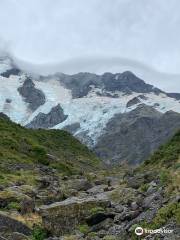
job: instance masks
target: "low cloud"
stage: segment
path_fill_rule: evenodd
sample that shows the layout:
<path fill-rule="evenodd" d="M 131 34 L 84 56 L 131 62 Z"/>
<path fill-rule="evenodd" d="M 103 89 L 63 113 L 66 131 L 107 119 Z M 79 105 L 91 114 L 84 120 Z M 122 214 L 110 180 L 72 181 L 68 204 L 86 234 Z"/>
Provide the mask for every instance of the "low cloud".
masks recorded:
<path fill-rule="evenodd" d="M 93 72 L 114 71 L 120 71 L 125 67 L 133 69 L 144 69 L 138 72 L 139 75 L 145 71 L 147 76 L 150 68 L 157 76 L 170 80 L 164 80 L 164 89 L 172 85 L 171 89 L 175 90 L 174 86 L 179 85 L 180 63 L 179 53 L 180 51 L 180 17 L 179 13 L 180 5 L 180 0 L 153 0 L 149 1 L 145 0 L 86 0 L 33 0 L 29 1 L 21 0 L 0 0 L 0 7 L 1 11 L 0 20 L 0 43 L 2 38 L 7 44 L 1 48 L 7 49 L 17 58 L 20 65 L 27 68 L 27 62 L 29 62 L 29 69 L 33 68 L 34 71 L 45 72 L 57 71 L 71 73 L 88 70 Z M 162 80 L 151 80 L 150 82 L 157 81 L 157 86 Z M 168 73 L 162 76 L 161 72 Z"/>

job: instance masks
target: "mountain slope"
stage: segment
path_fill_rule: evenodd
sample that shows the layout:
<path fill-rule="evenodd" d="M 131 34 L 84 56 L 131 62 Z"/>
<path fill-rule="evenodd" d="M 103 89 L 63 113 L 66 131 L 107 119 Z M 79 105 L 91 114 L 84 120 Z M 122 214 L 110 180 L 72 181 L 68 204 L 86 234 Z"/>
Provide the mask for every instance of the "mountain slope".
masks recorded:
<path fill-rule="evenodd" d="M 180 108 L 179 93 L 167 93 L 151 85 L 146 83 L 129 71 L 114 74 L 108 73 L 100 75 L 89 73 L 81 73 L 70 75 L 59 73 L 45 77 L 41 76 L 28 76 L 23 72 L 17 69 L 12 61 L 6 57 L 0 59 L 0 110 L 11 118 L 11 120 L 21 124 L 21 125 L 33 128 L 42 128 L 65 129 L 71 133 L 83 143 L 92 149 L 99 149 L 98 152 L 105 160 L 109 160 L 110 155 L 106 157 L 106 150 L 108 147 L 109 152 L 114 152 L 113 158 L 117 159 L 119 154 L 118 145 L 115 150 L 106 140 L 102 148 L 99 147 L 104 135 L 113 137 L 109 131 L 109 127 L 116 117 L 122 118 L 127 120 L 127 126 L 131 114 L 127 114 L 137 109 L 139 105 L 143 104 L 152 108 L 160 114 L 164 114 L 170 111 L 180 113 Z M 170 127 L 167 134 L 161 135 L 157 140 L 148 141 L 145 151 L 142 143 L 137 142 L 136 152 L 133 158 L 128 154 L 124 155 L 120 158 L 118 163 L 125 159 L 129 162 L 138 162 L 144 160 L 146 156 L 167 140 L 179 126 L 178 121 L 173 121 L 174 127 Z M 147 124 L 142 124 L 143 128 L 138 128 L 141 133 L 129 132 L 129 140 L 136 136 L 141 135 L 144 130 L 145 133 L 149 123 L 149 128 L 156 128 L 157 132 L 161 130 L 161 124 L 155 127 L 156 118 Z M 118 124 L 117 129 L 112 131 L 117 132 L 116 137 L 117 143 L 121 143 L 126 137 Z M 148 118 L 152 119 L 151 111 L 148 116 Z M 124 148 L 128 149 L 128 140 Z"/>
<path fill-rule="evenodd" d="M 30 168 L 33 166 L 40 164 L 56 168 L 60 172 L 66 174 L 70 173 L 74 173 L 90 169 L 96 168 L 98 164 L 98 160 L 95 155 L 77 140 L 68 133 L 64 131 L 60 130 L 35 130 L 27 129 L 10 121 L 6 116 L 1 113 L 0 118 L 0 164 L 2 169 L 12 169 L 22 165 L 26 166 Z"/>
<path fill-rule="evenodd" d="M 159 112 L 152 107 L 142 104 L 135 109 L 130 112 L 123 114 L 118 114 L 113 117 L 108 123 L 105 128 L 104 132 L 99 139 L 94 149 L 97 154 L 102 158 L 112 164 L 112 163 L 116 164 L 119 162 L 128 162 L 132 164 L 137 164 L 141 162 L 145 159 L 152 153 L 162 144 L 172 137 L 177 130 L 180 129 L 180 114 L 172 111 L 167 112 L 164 114 Z"/>

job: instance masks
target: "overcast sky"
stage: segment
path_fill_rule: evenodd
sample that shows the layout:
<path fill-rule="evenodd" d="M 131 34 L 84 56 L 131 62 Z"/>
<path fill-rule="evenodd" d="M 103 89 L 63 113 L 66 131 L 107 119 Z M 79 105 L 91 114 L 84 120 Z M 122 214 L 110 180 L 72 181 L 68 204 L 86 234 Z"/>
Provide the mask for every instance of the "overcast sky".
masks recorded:
<path fill-rule="evenodd" d="M 57 71 L 52 66 L 56 66 L 59 71 L 68 73 L 83 71 L 92 71 L 96 72 L 109 71 L 119 71 L 126 68 L 135 69 L 140 75 L 144 72 L 151 72 L 149 79 L 153 81 L 158 81 L 158 75 L 160 80 L 159 86 L 163 84 L 168 85 L 169 90 L 180 89 L 179 77 L 180 73 L 180 0 L 74 0 L 0 0 L 0 49 L 7 48 L 19 61 L 23 65 L 21 61 L 30 62 L 32 67 L 37 64 L 44 64 L 51 66 L 51 71 Z M 42 70 L 42 65 L 38 65 L 33 68 Z M 157 76 L 152 79 L 154 74 Z"/>

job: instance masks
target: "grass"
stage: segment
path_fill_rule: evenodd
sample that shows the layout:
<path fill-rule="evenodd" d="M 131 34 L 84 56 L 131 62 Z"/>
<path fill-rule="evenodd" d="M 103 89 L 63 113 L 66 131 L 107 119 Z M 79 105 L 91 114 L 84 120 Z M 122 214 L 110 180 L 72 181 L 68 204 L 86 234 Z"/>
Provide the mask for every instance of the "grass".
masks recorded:
<path fill-rule="evenodd" d="M 35 166 L 38 164 L 45 165 L 51 167 L 56 168 L 59 173 L 72 174 L 91 170 L 96 169 L 99 164 L 99 160 L 86 146 L 82 144 L 70 134 L 65 131 L 59 130 L 48 130 L 38 129 L 40 130 L 27 129 L 11 121 L 7 118 L 1 115 L 0 120 L 0 184 L 6 184 L 12 182 L 20 180 L 26 182 L 26 178 L 30 183 L 34 184 L 33 182 L 35 178 L 35 172 L 26 170 L 20 171 L 15 168 L 18 164 L 23 164 L 27 166 Z M 48 157 L 51 155 L 53 158 Z"/>

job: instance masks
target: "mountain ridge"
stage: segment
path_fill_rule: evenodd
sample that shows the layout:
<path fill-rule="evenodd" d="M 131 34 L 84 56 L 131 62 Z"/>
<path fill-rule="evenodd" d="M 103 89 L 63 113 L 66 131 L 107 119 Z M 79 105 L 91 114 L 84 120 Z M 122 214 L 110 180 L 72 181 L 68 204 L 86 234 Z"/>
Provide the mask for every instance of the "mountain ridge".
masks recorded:
<path fill-rule="evenodd" d="M 100 75 L 88 73 L 80 73 L 72 75 L 60 74 L 56 74 L 45 77 L 39 76 L 30 76 L 21 71 L 17 72 L 11 64 L 6 59 L 4 65 L 1 60 L 0 67 L 0 110 L 10 117 L 13 121 L 32 128 L 42 128 L 65 129 L 71 133 L 83 143 L 92 149 L 96 149 L 97 145 L 101 138 L 109 131 L 107 126 L 117 114 L 123 116 L 137 108 L 142 104 L 152 107 L 160 113 L 164 114 L 169 111 L 180 113 L 180 102 L 178 93 L 167 93 L 145 82 L 130 71 L 115 74 L 107 73 Z M 161 144 L 168 138 L 164 135 L 164 140 L 159 142 Z M 133 161 L 137 162 L 140 160 L 136 159 Z M 168 133 L 168 136 L 175 132 Z M 126 161 L 130 161 L 129 156 Z"/>

